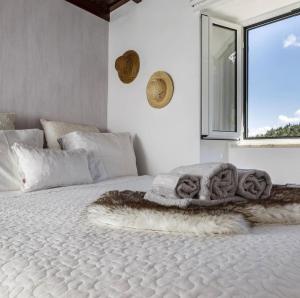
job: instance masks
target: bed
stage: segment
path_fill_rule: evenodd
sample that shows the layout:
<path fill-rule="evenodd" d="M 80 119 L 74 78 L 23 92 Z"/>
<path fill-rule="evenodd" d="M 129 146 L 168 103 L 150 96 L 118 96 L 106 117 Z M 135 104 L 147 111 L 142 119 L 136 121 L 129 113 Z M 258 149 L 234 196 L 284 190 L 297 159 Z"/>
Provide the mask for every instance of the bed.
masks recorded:
<path fill-rule="evenodd" d="M 45 190 L 31 193 L 9 192 L 0 192 L 0 297 L 40 297 L 70 297 L 74 298 L 93 297 L 221 297 L 290 297 L 299 297 L 300 289 L 300 226 L 267 226 L 254 228 L 253 233 L 246 235 L 204 237 L 126 230 L 102 229 L 87 222 L 85 210 L 87 206 L 108 190 L 123 190 L 128 189 L 144 191 L 149 189 L 152 181 L 151 176 L 114 178 L 94 185 L 75 186 Z"/>

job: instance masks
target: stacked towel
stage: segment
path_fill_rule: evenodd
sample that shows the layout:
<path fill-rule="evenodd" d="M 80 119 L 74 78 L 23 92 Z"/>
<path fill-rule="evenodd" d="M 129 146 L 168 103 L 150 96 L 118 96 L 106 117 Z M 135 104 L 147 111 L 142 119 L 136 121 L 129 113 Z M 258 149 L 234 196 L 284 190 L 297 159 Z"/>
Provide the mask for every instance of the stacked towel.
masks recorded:
<path fill-rule="evenodd" d="M 174 169 L 170 174 L 157 176 L 154 180 L 152 188 L 145 196 L 145 199 L 161 204 L 169 206 L 174 206 L 184 207 L 191 204 L 201 205 L 205 206 L 214 205 L 225 202 L 241 200 L 235 196 L 238 184 L 238 178 L 237 169 L 232 164 L 216 163 L 207 163 L 181 167 Z"/>
<path fill-rule="evenodd" d="M 237 170 L 235 166 L 229 163 L 205 163 L 203 164 L 198 164 L 189 166 L 185 166 L 174 169 L 171 173 L 182 174 L 197 175 L 202 177 L 201 182 L 201 188 L 199 196 L 200 200 L 215 200 L 226 199 L 235 196 L 238 184 L 238 177 Z"/>
<path fill-rule="evenodd" d="M 265 171 L 257 170 L 238 170 L 238 178 L 239 180 L 237 192 L 238 195 L 247 199 L 266 199 L 270 197 L 272 188 L 272 184 L 270 176 Z"/>
<path fill-rule="evenodd" d="M 272 185 L 271 178 L 266 172 L 257 170 L 239 170 L 233 165 L 229 163 L 206 163 L 180 167 L 173 170 L 171 173 L 159 175 L 155 178 L 151 190 L 145 194 L 145 199 L 166 206 L 175 206 L 185 208 L 191 205 L 206 206 L 212 206 L 225 203 L 243 201 L 249 199 L 265 199 L 269 197 L 271 193 Z"/>

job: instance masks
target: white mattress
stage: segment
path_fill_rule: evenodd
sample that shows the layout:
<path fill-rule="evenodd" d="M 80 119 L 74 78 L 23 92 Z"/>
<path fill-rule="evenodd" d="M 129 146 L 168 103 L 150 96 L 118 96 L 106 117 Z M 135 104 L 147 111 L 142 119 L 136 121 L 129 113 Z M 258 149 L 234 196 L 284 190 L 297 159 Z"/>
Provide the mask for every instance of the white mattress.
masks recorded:
<path fill-rule="evenodd" d="M 146 190 L 152 181 L 150 177 L 130 177 L 112 180 L 95 185 L 63 188 L 26 194 L 12 193 L 0 193 L 0 297 L 40 297 L 68 297 L 72 298 L 91 297 L 203 297 L 259 297 L 263 298 L 274 297 L 300 297 L 300 226 L 274 226 L 255 228 L 252 234 L 246 235 L 201 238 L 187 235 L 161 234 L 152 232 L 123 231 L 98 228 L 90 225 L 86 220 L 84 211 L 86 206 L 98 198 L 101 193 L 114 189 L 125 189 Z"/>

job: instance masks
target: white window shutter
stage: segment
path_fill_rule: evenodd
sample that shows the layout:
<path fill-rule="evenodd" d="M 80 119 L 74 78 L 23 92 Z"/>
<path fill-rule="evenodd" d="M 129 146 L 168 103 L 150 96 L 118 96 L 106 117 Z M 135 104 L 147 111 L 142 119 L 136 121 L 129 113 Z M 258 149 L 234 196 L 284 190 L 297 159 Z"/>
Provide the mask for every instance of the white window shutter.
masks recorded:
<path fill-rule="evenodd" d="M 201 87 L 201 99 L 202 115 L 201 128 L 202 138 L 207 139 L 222 139 L 235 140 L 239 139 L 241 135 L 242 119 L 242 99 L 243 95 L 242 88 L 242 77 L 243 79 L 242 66 L 243 53 L 242 48 L 242 29 L 239 25 L 205 15 L 201 15 Z M 224 37 L 224 46 L 215 38 L 216 30 L 223 30 L 225 34 L 229 34 L 231 41 L 227 41 Z"/>

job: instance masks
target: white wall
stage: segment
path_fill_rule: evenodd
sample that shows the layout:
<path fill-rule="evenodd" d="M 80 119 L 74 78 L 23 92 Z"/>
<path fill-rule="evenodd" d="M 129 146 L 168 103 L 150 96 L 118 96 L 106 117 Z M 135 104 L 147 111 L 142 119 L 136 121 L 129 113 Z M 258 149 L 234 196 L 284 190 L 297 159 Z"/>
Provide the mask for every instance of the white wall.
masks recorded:
<path fill-rule="evenodd" d="M 283 147 L 281 148 L 276 147 L 270 148 L 256 147 L 236 146 L 234 141 L 210 141 L 201 141 L 201 162 L 230 162 L 240 168 L 255 168 L 268 171 L 274 183 L 280 184 L 293 183 L 300 184 L 300 148 Z"/>
<path fill-rule="evenodd" d="M 265 170 L 269 172 L 274 183 L 281 184 L 289 183 L 293 183 L 300 184 L 300 148 L 241 148 L 235 147 L 229 149 L 229 161 L 241 168 L 256 168 Z"/>
<path fill-rule="evenodd" d="M 268 171 L 274 183 L 280 184 L 293 183 L 300 184 L 300 148 L 283 146 L 282 148 L 278 147 L 268 148 L 258 147 L 236 146 L 235 142 L 227 141 L 201 141 L 201 162 L 230 162 L 240 168 L 254 168 Z"/>
<path fill-rule="evenodd" d="M 199 16 L 193 13 L 188 1 L 182 0 L 145 0 L 138 4 L 131 3 L 126 5 L 113 14 L 109 29 L 109 90 L 108 113 L 108 129 L 114 131 L 127 131 L 137 135 L 136 148 L 140 173 L 148 173 L 152 174 L 167 171 L 179 165 L 199 162 L 200 156 L 200 56 Z M 151 74 L 158 70 L 165 70 L 173 77 L 175 88 L 173 100 L 166 108 L 159 110 L 149 106 L 146 96 L 146 86 Z M 115 59 L 128 49 L 134 49 L 140 54 L 141 68 L 138 78 L 131 85 L 125 85 L 121 83 L 114 68 Z"/>
<path fill-rule="evenodd" d="M 200 160 L 202 163 L 209 162 L 228 162 L 229 158 L 229 155 L 228 148 L 229 150 L 228 141 L 220 140 L 202 140 L 201 143 L 201 149 Z"/>
<path fill-rule="evenodd" d="M 102 128 L 106 128 L 107 98 L 108 40 L 108 23 L 93 15 L 78 8 L 63 0 L 0 0 L 0 111 L 17 112 L 17 128 L 38 127 L 40 117 L 90 124 L 94 124 Z"/>

